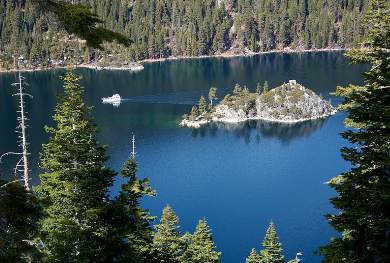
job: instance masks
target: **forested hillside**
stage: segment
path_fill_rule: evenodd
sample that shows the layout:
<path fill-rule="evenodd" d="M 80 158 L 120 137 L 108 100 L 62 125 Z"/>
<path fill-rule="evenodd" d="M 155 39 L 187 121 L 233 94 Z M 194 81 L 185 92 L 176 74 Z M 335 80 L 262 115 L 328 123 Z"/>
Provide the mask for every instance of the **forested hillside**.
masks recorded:
<path fill-rule="evenodd" d="M 121 64 L 125 62 L 176 56 L 192 56 L 256 52 L 287 48 L 296 49 L 315 49 L 333 47 L 351 47 L 360 40 L 363 34 L 362 19 L 365 12 L 367 0 L 141 0 L 82 0 L 77 2 L 87 5 L 105 21 L 104 26 L 131 38 L 131 47 L 125 47 L 115 44 L 107 44 L 105 51 L 88 49 L 77 37 L 67 35 L 59 26 L 55 18 L 48 13 L 42 14 L 31 4 L 31 0 L 0 0 L 0 59 L 2 68 L 13 68 L 16 56 L 24 65 L 47 66 L 51 64 L 67 64 L 97 62 L 105 64 Z"/>

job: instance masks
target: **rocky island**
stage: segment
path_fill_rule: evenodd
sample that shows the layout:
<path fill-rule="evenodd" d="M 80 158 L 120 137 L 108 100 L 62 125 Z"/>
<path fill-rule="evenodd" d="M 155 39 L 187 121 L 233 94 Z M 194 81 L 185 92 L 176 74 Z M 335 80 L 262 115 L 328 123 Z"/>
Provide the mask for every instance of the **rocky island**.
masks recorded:
<path fill-rule="evenodd" d="M 237 83 L 232 94 L 228 94 L 218 105 L 213 106 L 213 100 L 217 99 L 216 92 L 216 88 L 211 88 L 209 94 L 210 104 L 206 105 L 206 99 L 202 96 L 199 101 L 198 106 L 193 106 L 190 114 L 184 115 L 180 125 L 189 127 L 198 128 L 207 123 L 214 122 L 236 123 L 248 120 L 265 120 L 275 122 L 279 122 L 292 123 L 323 118 L 327 117 L 336 113 L 336 109 L 332 106 L 331 102 L 325 100 L 311 90 L 298 83 L 294 80 L 290 80 L 289 82 L 268 91 L 268 84 L 266 81 L 263 86 L 258 85 L 256 92 L 250 92 L 246 87 L 242 87 Z"/>

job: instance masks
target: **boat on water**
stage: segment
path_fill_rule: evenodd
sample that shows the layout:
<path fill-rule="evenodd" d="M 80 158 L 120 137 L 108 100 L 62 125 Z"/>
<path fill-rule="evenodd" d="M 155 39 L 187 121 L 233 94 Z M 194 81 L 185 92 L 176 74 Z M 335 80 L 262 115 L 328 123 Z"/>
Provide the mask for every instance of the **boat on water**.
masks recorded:
<path fill-rule="evenodd" d="M 102 98 L 102 102 L 107 104 L 111 104 L 117 107 L 118 106 L 119 106 L 122 100 L 121 96 L 119 94 L 115 94 L 110 97 L 104 97 Z"/>

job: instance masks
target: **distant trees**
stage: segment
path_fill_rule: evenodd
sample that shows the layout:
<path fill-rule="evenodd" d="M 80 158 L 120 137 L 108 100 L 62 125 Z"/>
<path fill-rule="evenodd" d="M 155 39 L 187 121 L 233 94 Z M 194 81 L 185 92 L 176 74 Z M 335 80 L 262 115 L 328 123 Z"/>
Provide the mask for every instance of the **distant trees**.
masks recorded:
<path fill-rule="evenodd" d="M 282 253 L 282 245 L 279 241 L 276 231 L 274 223 L 271 221 L 266 232 L 264 239 L 262 244 L 263 248 L 258 254 L 254 248 L 251 252 L 247 258 L 246 263 L 284 263 L 284 257 Z"/>
<path fill-rule="evenodd" d="M 368 32 L 367 41 L 362 43 L 363 49 L 350 51 L 348 55 L 354 63 L 371 63 L 371 68 L 364 74 L 365 86 L 352 85 L 337 88 L 336 94 L 345 98 L 339 109 L 348 111 L 349 115 L 345 122 L 352 129 L 345 132 L 341 135 L 353 146 L 342 148 L 341 152 L 343 158 L 351 163 L 352 167 L 350 171 L 345 172 L 334 178 L 329 182 L 330 186 L 336 190 L 338 195 L 330 200 L 338 212 L 327 216 L 330 223 L 334 228 L 342 233 L 340 237 L 333 239 L 328 246 L 322 248 L 321 252 L 325 257 L 324 262 L 382 262 L 390 262 L 390 238 L 389 234 L 390 220 L 390 201 L 389 196 L 390 182 L 389 178 L 390 172 L 390 137 L 389 133 L 390 125 L 390 59 L 390 23 L 389 2 L 384 0 L 371 0 L 369 6 L 369 10 L 366 17 Z"/>
<path fill-rule="evenodd" d="M 362 15 L 365 11 L 367 0 L 339 1 L 333 0 L 325 2 L 316 0 L 300 1 L 274 1 L 270 0 L 248 1 L 216 1 L 206 0 L 194 1 L 158 0 L 130 1 L 112 0 L 108 6 L 104 1 L 93 1 L 89 0 L 77 1 L 83 4 L 73 4 L 68 1 L 20 1 L 13 4 L 8 1 L 2 1 L 0 16 L 0 52 L 2 68 L 11 68 L 16 57 L 21 59 L 21 67 L 28 61 L 31 65 L 49 66 L 52 62 L 68 64 L 95 61 L 109 61 L 109 63 L 122 63 L 149 58 L 158 58 L 172 56 L 194 56 L 219 54 L 230 49 L 237 53 L 249 50 L 254 52 L 286 48 L 305 48 L 352 47 L 363 37 Z M 79 38 L 84 39 L 86 44 L 80 43 Z M 113 55 L 109 60 L 107 55 Z M 101 51 L 102 46 L 107 50 Z M 119 46 L 116 42 L 124 44 Z"/>

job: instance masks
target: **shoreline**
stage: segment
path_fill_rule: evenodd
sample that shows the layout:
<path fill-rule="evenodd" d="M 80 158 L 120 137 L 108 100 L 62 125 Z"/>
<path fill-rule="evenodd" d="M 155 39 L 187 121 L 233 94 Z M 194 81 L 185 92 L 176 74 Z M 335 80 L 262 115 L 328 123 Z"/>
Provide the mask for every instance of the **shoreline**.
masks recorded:
<path fill-rule="evenodd" d="M 205 125 L 211 123 L 220 123 L 237 124 L 243 122 L 254 120 L 259 121 L 263 121 L 277 123 L 289 124 L 293 124 L 301 122 L 311 121 L 320 119 L 324 119 L 334 115 L 339 111 L 336 109 L 329 114 L 325 114 L 315 118 L 303 118 L 299 119 L 287 120 L 272 118 L 262 117 L 258 116 L 245 118 L 241 119 L 217 118 L 215 117 L 209 120 L 205 120 L 203 119 L 199 121 L 182 120 L 179 124 L 180 127 L 194 128 L 196 129 L 200 128 Z"/>
<path fill-rule="evenodd" d="M 119 70 L 123 71 L 136 72 L 143 70 L 143 65 L 148 64 L 164 62 L 170 61 L 189 60 L 199 59 L 216 58 L 228 58 L 245 57 L 249 57 L 259 55 L 274 54 L 272 53 L 279 54 L 304 53 L 325 52 L 329 52 L 346 51 L 350 49 L 346 48 L 334 48 L 312 49 L 291 49 L 288 48 L 284 49 L 279 49 L 267 51 L 242 53 L 235 54 L 231 54 L 227 52 L 220 54 L 213 55 L 191 56 L 181 56 L 175 57 L 173 56 L 165 58 L 151 59 L 146 59 L 134 62 L 132 62 L 139 65 L 132 67 L 111 66 L 103 67 L 92 64 L 85 63 L 77 65 L 59 66 L 45 67 L 31 68 L 11 69 L 7 70 L 0 67 L 0 74 L 6 73 L 25 72 L 33 72 L 48 71 L 60 69 L 73 68 L 83 68 L 97 70 L 108 70 L 115 71 Z"/>

